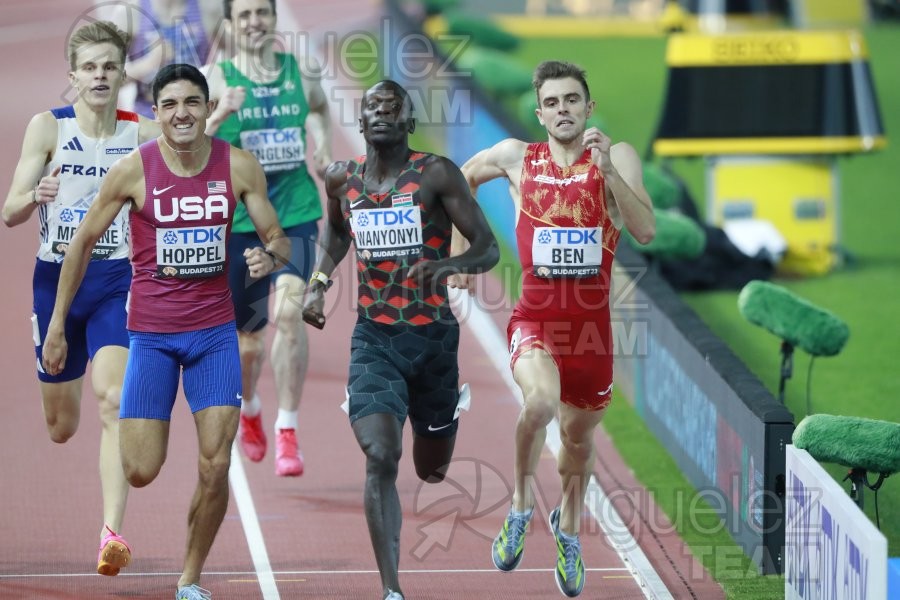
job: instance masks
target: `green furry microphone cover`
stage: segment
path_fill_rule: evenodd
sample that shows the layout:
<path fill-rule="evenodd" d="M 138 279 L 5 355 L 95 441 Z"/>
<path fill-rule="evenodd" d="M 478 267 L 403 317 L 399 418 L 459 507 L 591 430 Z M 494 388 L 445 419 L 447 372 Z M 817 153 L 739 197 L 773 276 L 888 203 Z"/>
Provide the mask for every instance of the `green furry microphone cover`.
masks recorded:
<path fill-rule="evenodd" d="M 796 428 L 792 437 L 793 444 L 798 448 L 806 450 L 819 462 L 835 463 L 850 467 L 862 468 L 869 472 L 890 475 L 900 470 L 900 424 L 886 421 L 854 417 L 819 414 L 805 417 Z"/>
<path fill-rule="evenodd" d="M 779 337 L 815 356 L 832 356 L 838 354 L 846 343 L 849 336 L 849 327 L 839 318 L 829 311 L 817 307 L 782 287 L 768 282 L 756 280 L 748 283 L 739 294 L 738 305 L 741 314 L 750 322 L 763 327 Z"/>

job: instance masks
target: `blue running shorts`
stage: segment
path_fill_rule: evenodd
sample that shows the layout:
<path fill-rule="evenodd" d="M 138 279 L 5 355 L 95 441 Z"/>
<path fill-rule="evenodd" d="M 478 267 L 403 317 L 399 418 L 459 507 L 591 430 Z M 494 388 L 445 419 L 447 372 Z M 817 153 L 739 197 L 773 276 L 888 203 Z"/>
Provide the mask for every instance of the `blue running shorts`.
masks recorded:
<path fill-rule="evenodd" d="M 61 264 L 37 259 L 33 277 L 33 312 L 32 321 L 38 380 L 48 383 L 58 383 L 75 380 L 84 375 L 88 359 L 92 360 L 99 349 L 108 346 L 129 347 L 129 340 L 126 328 L 126 304 L 131 281 L 132 270 L 128 259 L 95 260 L 89 262 L 83 282 L 74 297 L 65 326 L 65 334 L 68 347 L 68 353 L 64 370 L 54 377 L 44 372 L 41 364 L 43 344 L 55 303 Z"/>
<path fill-rule="evenodd" d="M 459 325 L 452 316 L 426 325 L 382 324 L 360 316 L 352 334 L 348 388 L 350 422 L 368 415 L 378 413 L 394 414 L 402 424 L 408 415 L 414 431 L 420 436 L 432 438 L 445 438 L 455 434 L 458 427 L 458 361 Z"/>
<path fill-rule="evenodd" d="M 240 407 L 242 386 L 237 334 L 234 321 L 225 324 L 193 331 L 174 333 L 153 333 L 129 331 L 131 344 L 126 370 L 120 407 L 120 418 L 139 418 L 169 421 L 178 391 L 179 377 L 183 369 L 183 389 L 192 413 L 214 406 L 227 406 Z"/>
<path fill-rule="evenodd" d="M 269 276 L 258 279 L 251 279 L 243 254 L 245 250 L 263 246 L 257 233 L 231 233 L 228 244 L 229 268 L 229 284 L 235 311 L 237 328 L 245 332 L 260 331 L 268 323 L 268 312 L 270 284 L 280 276 L 286 274 L 296 275 L 304 281 L 308 280 L 315 262 L 318 234 L 317 220 L 284 229 L 286 235 L 291 241 L 291 259 L 289 264 Z"/>

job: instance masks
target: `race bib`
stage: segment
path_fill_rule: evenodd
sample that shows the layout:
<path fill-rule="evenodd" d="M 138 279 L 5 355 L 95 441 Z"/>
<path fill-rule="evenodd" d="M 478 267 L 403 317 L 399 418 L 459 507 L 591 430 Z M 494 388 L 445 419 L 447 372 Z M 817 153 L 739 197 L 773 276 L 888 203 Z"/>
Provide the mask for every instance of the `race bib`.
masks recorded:
<path fill-rule="evenodd" d="M 184 279 L 211 277 L 223 273 L 225 269 L 225 245 L 226 225 L 221 225 L 208 226 L 171 228 L 158 228 L 156 244 L 157 250 L 157 276 L 164 278 L 174 277 Z"/>
<path fill-rule="evenodd" d="M 61 261 L 68 250 L 69 244 L 86 213 L 86 209 L 71 207 L 64 207 L 53 220 L 54 225 L 51 232 L 51 250 Z M 97 242 L 91 254 L 91 259 L 96 260 L 106 259 L 113 254 L 124 241 L 124 232 L 118 217 Z"/>
<path fill-rule="evenodd" d="M 241 147 L 254 154 L 266 173 L 297 169 L 305 160 L 305 147 L 299 126 L 280 129 L 261 129 L 240 132 Z"/>
<path fill-rule="evenodd" d="M 416 257 L 421 253 L 422 237 L 421 211 L 418 206 L 351 210 L 350 223 L 354 234 L 358 257 L 363 260 L 391 260 Z"/>
<path fill-rule="evenodd" d="M 585 228 L 537 227 L 535 231 L 532 244 L 533 274 L 538 277 L 547 278 L 569 277 L 576 278 L 598 276 L 602 260 L 602 231 L 601 227 Z"/>

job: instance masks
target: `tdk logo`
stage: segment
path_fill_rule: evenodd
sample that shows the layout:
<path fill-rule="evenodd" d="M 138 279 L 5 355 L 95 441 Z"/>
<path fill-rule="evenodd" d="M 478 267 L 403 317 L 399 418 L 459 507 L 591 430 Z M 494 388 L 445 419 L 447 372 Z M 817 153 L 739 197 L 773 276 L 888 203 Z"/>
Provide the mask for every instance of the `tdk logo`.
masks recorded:
<path fill-rule="evenodd" d="M 212 219 L 217 215 L 226 220 L 229 218 L 227 197 L 220 195 L 213 195 L 206 198 L 192 196 L 181 198 L 172 198 L 168 201 L 157 198 L 153 198 L 154 214 L 157 221 L 165 223 L 175 221 L 179 219 L 186 221 L 195 221 Z"/>
<path fill-rule="evenodd" d="M 299 143 L 299 130 L 295 128 L 284 130 L 259 130 L 254 132 L 246 138 L 246 144 L 254 147 L 259 145 L 268 144 L 278 144 Z"/>
<path fill-rule="evenodd" d="M 87 209 L 70 208 L 66 208 L 61 211 L 59 217 L 61 221 L 68 224 L 77 221 L 79 224 L 83 219 L 87 212 Z"/>
<path fill-rule="evenodd" d="M 222 233 L 223 227 L 210 227 L 208 228 L 183 228 L 176 230 L 167 231 L 163 236 L 164 243 L 169 244 L 204 244 L 223 241 Z"/>
<path fill-rule="evenodd" d="M 596 245 L 600 243 L 597 237 L 598 229 L 592 229 L 587 230 L 579 229 L 573 229 L 555 228 L 551 230 L 546 229 L 540 232 L 538 236 L 538 242 L 542 244 L 567 245 L 567 246 L 578 245 Z"/>
<path fill-rule="evenodd" d="M 60 168 L 60 174 L 69 174 L 79 176 L 89 176 L 93 177 L 98 175 L 103 178 L 108 171 L 108 169 L 103 167 L 98 167 L 94 165 L 86 166 L 78 164 L 62 164 Z"/>
<path fill-rule="evenodd" d="M 372 221 L 371 225 L 377 227 L 384 226 L 415 225 L 416 221 L 413 218 L 413 212 L 417 208 L 406 208 L 408 209 L 371 211 L 365 211 L 357 217 L 357 225 L 364 227 L 369 226 L 370 216 Z"/>

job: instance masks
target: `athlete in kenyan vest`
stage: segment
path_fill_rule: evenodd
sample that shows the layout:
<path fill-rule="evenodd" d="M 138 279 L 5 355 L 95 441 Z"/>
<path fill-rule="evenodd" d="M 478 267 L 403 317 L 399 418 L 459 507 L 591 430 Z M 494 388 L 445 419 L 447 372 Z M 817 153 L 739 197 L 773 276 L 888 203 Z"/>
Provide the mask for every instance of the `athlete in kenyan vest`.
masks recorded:
<path fill-rule="evenodd" d="M 128 326 L 130 330 L 160 333 L 192 331 L 224 324 L 235 319 L 227 277 L 227 244 L 232 216 L 238 203 L 234 195 L 231 181 L 230 148 L 226 142 L 213 138 L 208 163 L 202 172 L 192 177 L 177 176 L 169 170 L 160 152 L 158 139 L 140 145 L 145 181 L 145 201 L 140 211 L 131 212 L 133 281 L 129 303 Z"/>
<path fill-rule="evenodd" d="M 138 115 L 132 112 L 117 110 L 116 132 L 110 137 L 102 140 L 87 137 L 78 126 L 74 108 L 70 105 L 52 110 L 58 126 L 58 140 L 54 157 L 44 169 L 44 175 L 51 173 L 58 167 L 60 184 L 57 200 L 39 207 L 40 245 L 37 256 L 41 261 L 62 262 L 70 240 L 97 194 L 103 177 L 114 162 L 138 146 L 139 128 Z M 92 251 L 92 260 L 128 258 L 128 208 L 124 207 Z"/>
<path fill-rule="evenodd" d="M 398 177 L 392 190 L 385 194 L 368 194 L 363 181 L 366 156 L 348 162 L 347 197 L 349 201 L 343 218 L 356 247 L 358 279 L 358 314 L 379 323 L 423 325 L 442 319 L 450 312 L 446 284 L 437 284 L 436 293 L 423 298 L 415 285 L 407 281 L 408 269 L 419 260 L 440 260 L 450 255 L 450 228 L 439 228 L 429 217 L 419 199 L 419 182 L 429 154 L 412 152 L 406 166 Z"/>
<path fill-rule="evenodd" d="M 591 163 L 591 150 L 585 150 L 579 160 L 569 167 L 561 167 L 554 162 L 547 142 L 529 144 L 524 158 L 520 184 L 521 206 L 516 230 L 519 254 L 523 272 L 522 296 L 519 304 L 525 309 L 540 307 L 564 309 L 568 314 L 580 314 L 597 309 L 608 311 L 611 265 L 620 234 L 609 216 L 604 180 L 599 169 Z"/>
<path fill-rule="evenodd" d="M 277 53 L 282 65 L 278 78 L 270 83 L 255 83 L 242 74 L 229 59 L 220 63 L 228 87 L 246 87 L 246 98 L 241 108 L 226 119 L 217 131 L 216 136 L 253 153 L 262 165 L 267 177 L 268 193 L 283 229 L 319 219 L 323 215 L 318 190 L 308 171 L 305 159 L 306 149 L 305 121 L 309 112 L 296 59 L 290 54 Z M 240 204 L 235 215 L 233 231 L 243 233 L 256 232 L 245 208 Z"/>

